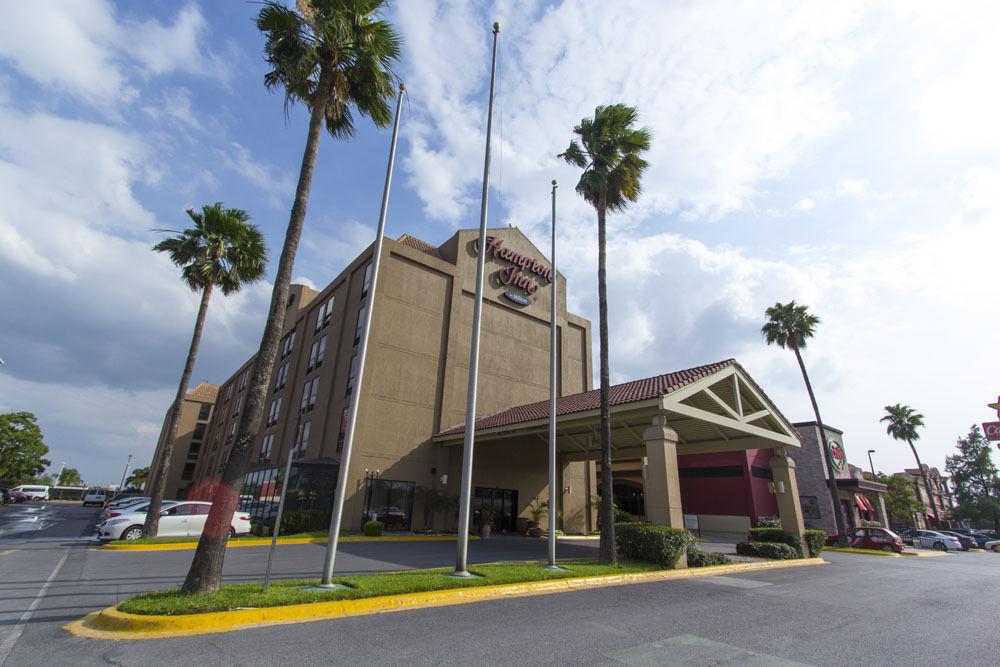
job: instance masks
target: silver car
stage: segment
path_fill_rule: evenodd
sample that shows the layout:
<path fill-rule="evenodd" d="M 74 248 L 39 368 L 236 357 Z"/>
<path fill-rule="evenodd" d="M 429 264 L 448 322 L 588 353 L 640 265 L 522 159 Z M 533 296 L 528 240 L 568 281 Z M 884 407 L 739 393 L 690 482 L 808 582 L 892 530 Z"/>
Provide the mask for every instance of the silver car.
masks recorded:
<path fill-rule="evenodd" d="M 959 551 L 963 550 L 962 544 L 958 538 L 935 531 L 927 530 L 917 530 L 914 539 L 914 545 L 920 547 L 945 551 L 954 550 Z"/>

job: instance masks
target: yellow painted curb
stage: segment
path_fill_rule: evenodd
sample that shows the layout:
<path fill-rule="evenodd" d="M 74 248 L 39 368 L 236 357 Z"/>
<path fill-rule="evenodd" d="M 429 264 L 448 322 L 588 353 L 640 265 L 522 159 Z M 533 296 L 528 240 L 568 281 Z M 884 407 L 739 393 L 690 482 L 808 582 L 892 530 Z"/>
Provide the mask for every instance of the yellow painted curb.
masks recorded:
<path fill-rule="evenodd" d="M 823 551 L 828 551 L 842 553 L 847 553 L 868 555 L 892 557 L 900 557 L 901 554 L 894 552 L 886 552 L 877 550 L 857 548 L 825 547 Z"/>
<path fill-rule="evenodd" d="M 911 551 L 905 551 L 901 554 L 902 556 L 917 557 L 940 557 L 947 556 L 948 552 L 926 550 L 918 551 L 915 550 Z"/>
<path fill-rule="evenodd" d="M 194 550 L 198 544 L 197 540 L 171 543 L 149 544 L 109 543 L 97 548 L 101 551 L 151 551 Z M 351 542 L 414 542 L 437 541 L 455 541 L 457 536 L 442 535 L 438 536 L 384 536 L 380 537 L 358 536 L 344 536 L 339 539 L 340 543 Z M 227 544 L 228 548 L 268 546 L 272 543 L 270 538 L 250 538 L 246 539 L 230 540 Z M 319 544 L 328 542 L 328 537 L 280 538 L 276 541 L 278 545 L 295 544 Z M 479 540 L 479 536 L 470 536 L 469 540 Z"/>
<path fill-rule="evenodd" d="M 92 613 L 65 626 L 66 630 L 77 636 L 94 639 L 122 640 L 129 639 L 153 639 L 229 632 L 262 626 L 315 621 L 399 611 L 465 604 L 488 600 L 542 595 L 596 588 L 796 567 L 824 565 L 828 562 L 819 558 L 787 561 L 770 561 L 697 568 L 587 577 L 432 591 L 349 600 L 341 600 L 188 615 L 137 615 L 119 611 L 116 606 Z"/>

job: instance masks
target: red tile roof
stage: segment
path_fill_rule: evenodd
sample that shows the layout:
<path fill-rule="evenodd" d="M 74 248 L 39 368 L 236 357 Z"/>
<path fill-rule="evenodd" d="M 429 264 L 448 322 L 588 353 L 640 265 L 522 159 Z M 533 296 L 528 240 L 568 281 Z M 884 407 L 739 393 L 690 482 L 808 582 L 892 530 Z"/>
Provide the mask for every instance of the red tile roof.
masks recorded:
<path fill-rule="evenodd" d="M 723 361 L 610 386 L 610 405 L 614 406 L 641 401 L 666 395 L 707 376 L 737 363 L 734 358 Z M 549 400 L 509 408 L 479 418 L 476 422 L 476 431 L 493 428 L 516 425 L 546 418 L 549 414 Z M 557 401 L 557 416 L 600 409 L 600 389 L 590 391 L 561 397 Z M 464 422 L 441 431 L 438 436 L 465 433 Z"/>
<path fill-rule="evenodd" d="M 405 233 L 396 240 L 401 244 L 424 252 L 432 255 L 439 256 L 439 250 L 436 246 Z"/>

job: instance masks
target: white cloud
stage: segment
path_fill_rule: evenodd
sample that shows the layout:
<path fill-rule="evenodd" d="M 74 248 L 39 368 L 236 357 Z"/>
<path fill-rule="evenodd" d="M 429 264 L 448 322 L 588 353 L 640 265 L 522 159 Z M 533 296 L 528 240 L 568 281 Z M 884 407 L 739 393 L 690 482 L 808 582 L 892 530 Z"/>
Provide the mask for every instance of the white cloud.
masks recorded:
<path fill-rule="evenodd" d="M 238 175 L 266 194 L 269 204 L 274 208 L 283 210 L 288 208 L 288 202 L 294 194 L 295 180 L 290 172 L 280 170 L 255 158 L 247 147 L 237 142 L 232 142 L 226 150 L 218 149 L 216 153 L 220 164 Z"/>
<path fill-rule="evenodd" d="M 816 203 L 812 198 L 806 197 L 796 202 L 793 208 L 799 211 L 807 211 L 812 209 L 816 207 Z"/>
<path fill-rule="evenodd" d="M 122 28 L 122 37 L 127 40 L 126 48 L 133 57 L 137 58 L 149 74 L 160 75 L 178 72 L 212 77 L 224 81 L 230 77 L 229 66 L 224 58 L 219 55 L 203 49 L 200 44 L 208 31 L 207 23 L 196 5 L 188 5 L 179 11 L 171 25 L 165 25 L 153 19 L 126 23 Z"/>
<path fill-rule="evenodd" d="M 375 240 L 375 228 L 357 221 L 335 222 L 329 219 L 320 219 L 305 227 L 302 239 L 302 247 L 310 251 L 308 255 L 300 252 L 295 268 L 310 275 L 310 279 L 317 284 L 325 286 L 342 271 L 346 265 Z"/>

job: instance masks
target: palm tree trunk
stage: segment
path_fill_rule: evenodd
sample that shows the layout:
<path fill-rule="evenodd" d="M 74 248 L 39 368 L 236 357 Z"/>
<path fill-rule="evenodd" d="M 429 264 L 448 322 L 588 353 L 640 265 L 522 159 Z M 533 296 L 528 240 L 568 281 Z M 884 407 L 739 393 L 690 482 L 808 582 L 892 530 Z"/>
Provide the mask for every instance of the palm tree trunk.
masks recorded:
<path fill-rule="evenodd" d="M 253 367 L 246 406 L 240 420 L 237 435 L 223 470 L 204 529 L 182 589 L 184 594 L 196 594 L 216 591 L 219 587 L 232 518 L 243 486 L 246 466 L 261 422 L 281 337 L 294 261 L 305 220 L 312 181 L 327 107 L 332 89 L 333 75 L 329 68 L 323 68 L 315 97 L 316 102 L 311 110 L 309 127 L 294 200 L 275 279 L 269 311 L 258 354 Z"/>
<path fill-rule="evenodd" d="M 170 414 L 166 438 L 164 442 L 158 467 L 158 473 L 155 478 L 155 484 L 150 493 L 151 500 L 147 510 L 143 534 L 148 537 L 156 537 L 158 532 L 158 521 L 172 457 L 172 451 L 180 421 L 180 415 L 187 392 L 201 339 L 208 306 L 212 291 L 212 284 L 204 287 L 186 362 Z"/>
<path fill-rule="evenodd" d="M 906 440 L 913 454 L 922 478 L 927 493 L 930 506 L 936 517 L 936 521 L 940 521 L 940 513 L 934 502 L 934 496 L 931 490 L 928 477 L 923 467 L 916 449 L 911 440 Z"/>
<path fill-rule="evenodd" d="M 814 412 L 821 438 L 821 442 L 828 479 L 828 486 L 831 497 L 840 547 L 848 545 L 846 522 L 839 498 L 834 469 L 832 462 L 832 456 L 828 444 L 827 437 L 818 406 L 800 351 L 797 347 L 792 347 L 800 368 Z"/>
<path fill-rule="evenodd" d="M 598 209 L 598 231 L 599 253 L 598 262 L 600 375 L 601 476 L 601 527 L 599 547 L 599 563 L 617 564 L 614 531 L 610 409 L 609 394 L 610 383 L 609 362 L 606 269 L 606 191 L 602 191 Z"/>

